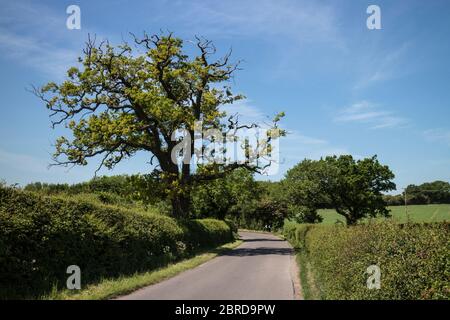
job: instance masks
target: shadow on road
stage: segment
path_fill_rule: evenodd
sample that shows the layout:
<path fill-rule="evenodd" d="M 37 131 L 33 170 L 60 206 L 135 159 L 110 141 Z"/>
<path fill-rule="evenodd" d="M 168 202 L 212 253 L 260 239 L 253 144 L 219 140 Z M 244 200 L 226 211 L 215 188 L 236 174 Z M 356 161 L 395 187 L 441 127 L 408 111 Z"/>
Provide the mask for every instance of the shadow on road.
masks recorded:
<path fill-rule="evenodd" d="M 257 248 L 238 248 L 224 253 L 221 255 L 228 256 L 247 256 L 268 255 L 289 255 L 294 254 L 294 250 L 290 248 L 274 248 L 261 247 Z"/>
<path fill-rule="evenodd" d="M 276 239 L 260 238 L 255 238 L 247 239 L 243 238 L 242 240 L 245 242 L 251 242 L 266 241 L 281 242 L 286 241 L 281 239 Z"/>

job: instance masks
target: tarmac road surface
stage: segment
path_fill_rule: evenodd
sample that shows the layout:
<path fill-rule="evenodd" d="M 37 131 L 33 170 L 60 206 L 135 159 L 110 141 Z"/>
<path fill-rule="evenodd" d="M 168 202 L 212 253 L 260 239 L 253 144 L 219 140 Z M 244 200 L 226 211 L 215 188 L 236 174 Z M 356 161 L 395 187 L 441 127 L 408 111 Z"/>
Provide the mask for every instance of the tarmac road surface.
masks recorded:
<path fill-rule="evenodd" d="M 142 300 L 146 299 L 161 300 L 171 299 L 216 300 L 252 300 L 264 300 L 297 299 L 299 294 L 298 273 L 295 264 L 295 256 L 294 251 L 288 242 L 268 233 L 240 232 L 241 239 L 245 242 L 238 247 L 195 268 L 181 273 L 176 276 L 157 284 L 145 287 L 130 294 L 117 298 L 123 300 Z"/>

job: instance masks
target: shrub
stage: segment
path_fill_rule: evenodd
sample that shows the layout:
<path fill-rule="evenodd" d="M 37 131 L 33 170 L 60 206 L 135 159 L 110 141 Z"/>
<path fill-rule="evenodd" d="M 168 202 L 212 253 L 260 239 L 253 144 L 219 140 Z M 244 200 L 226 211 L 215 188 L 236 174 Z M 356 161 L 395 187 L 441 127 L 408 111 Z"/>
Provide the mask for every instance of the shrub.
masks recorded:
<path fill-rule="evenodd" d="M 283 231 L 283 235 L 293 244 L 296 249 L 306 249 L 306 235 L 309 230 L 312 226 L 312 225 L 307 224 L 303 224 L 291 223 L 287 222 L 284 226 Z"/>
<path fill-rule="evenodd" d="M 183 222 L 185 229 L 185 242 L 190 245 L 190 250 L 196 250 L 196 249 L 208 246 L 215 246 L 220 244 L 224 242 L 224 240 L 229 241 L 233 238 L 233 234 L 232 230 L 228 224 L 224 221 L 208 218 L 206 219 L 202 219 L 188 220 Z"/>
<path fill-rule="evenodd" d="M 223 220 L 227 223 L 231 230 L 233 234 L 237 236 L 238 234 L 238 226 L 235 222 L 234 220 L 230 219 L 226 218 L 228 219 Z"/>
<path fill-rule="evenodd" d="M 140 214 L 116 207 L 99 205 L 86 201 L 77 201 L 54 197 L 43 196 L 10 188 L 0 187 L 0 298 L 31 297 L 47 292 L 54 286 L 59 287 L 64 286 L 67 278 L 66 270 L 69 265 L 78 265 L 81 269 L 83 284 L 105 277 L 112 277 L 152 269 L 163 265 L 192 253 L 195 249 L 214 246 L 229 241 L 232 237 L 230 227 L 224 222 L 210 219 L 181 223 L 169 217 L 153 214 Z"/>
<path fill-rule="evenodd" d="M 450 293 L 448 284 L 450 279 L 449 228 L 448 223 L 424 224 L 409 224 L 401 225 L 388 222 L 350 227 L 339 226 L 305 225 L 287 223 L 284 229 L 284 234 L 292 244 L 304 253 L 311 264 L 314 272 L 314 277 L 321 292 L 322 299 L 450 299 Z M 378 265 L 381 270 L 381 290 L 368 290 L 366 283 L 368 276 L 365 271 L 369 265 Z"/>
<path fill-rule="evenodd" d="M 282 229 L 284 219 L 288 216 L 288 212 L 287 208 L 282 201 L 281 201 L 267 197 L 263 197 L 262 199 L 245 210 L 243 210 L 238 214 L 231 214 L 227 216 L 227 220 L 232 221 L 235 227 L 253 230 L 270 230 L 272 231 Z"/>

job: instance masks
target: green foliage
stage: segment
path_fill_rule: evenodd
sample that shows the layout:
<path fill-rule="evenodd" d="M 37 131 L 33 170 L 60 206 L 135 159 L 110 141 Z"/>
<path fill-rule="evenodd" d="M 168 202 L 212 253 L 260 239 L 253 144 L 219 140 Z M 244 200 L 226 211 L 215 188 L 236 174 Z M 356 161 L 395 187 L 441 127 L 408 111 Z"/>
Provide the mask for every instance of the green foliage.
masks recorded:
<path fill-rule="evenodd" d="M 247 229 L 260 230 L 267 230 L 271 231 L 276 230 L 282 227 L 285 218 L 287 218 L 289 212 L 285 201 L 283 197 L 283 191 L 279 182 L 263 181 L 259 181 L 257 184 L 257 188 L 252 189 L 253 194 L 258 194 L 258 198 L 254 205 L 250 207 L 239 215 L 239 225 Z"/>
<path fill-rule="evenodd" d="M 395 195 L 385 195 L 384 198 L 388 205 L 391 206 L 405 205 L 405 200 L 408 205 L 431 204 L 450 204 L 450 183 L 443 181 L 436 181 L 424 183 L 420 185 L 409 185 L 406 189 L 406 200 L 405 197 L 405 191 L 401 194 Z"/>
<path fill-rule="evenodd" d="M 276 199 L 268 197 L 262 197 L 262 199 L 258 202 L 256 207 L 253 212 L 249 215 L 245 216 L 244 219 L 254 225 L 258 226 L 259 230 L 267 229 L 270 231 L 276 230 L 282 227 L 284 221 L 287 216 L 287 208 L 284 203 Z"/>
<path fill-rule="evenodd" d="M 403 205 L 405 204 L 404 197 L 405 196 L 399 195 L 384 195 L 383 198 L 387 205 L 390 206 L 398 206 Z"/>
<path fill-rule="evenodd" d="M 200 219 L 188 220 L 183 223 L 185 230 L 185 242 L 193 249 L 204 247 L 215 246 L 219 245 L 224 243 L 224 240 L 231 240 L 233 237 L 233 232 L 229 225 L 224 221 L 208 218 L 206 219 Z"/>
<path fill-rule="evenodd" d="M 120 196 L 125 199 L 131 195 L 134 188 L 131 182 L 131 176 L 123 175 L 117 175 L 113 176 L 102 176 L 93 178 L 89 181 L 70 185 L 68 184 L 54 184 L 37 182 L 28 184 L 24 188 L 24 190 L 37 192 L 48 195 L 52 195 L 60 193 L 70 194 L 89 193 L 95 193 L 108 192 Z"/>
<path fill-rule="evenodd" d="M 134 37 L 134 47 L 124 43 L 114 47 L 107 40 L 98 44 L 89 38 L 78 66 L 68 69 L 66 80 L 59 84 L 51 82 L 35 90 L 35 94 L 44 101 L 53 118 L 53 126 L 63 124 L 71 131 L 71 136 L 60 136 L 56 141 L 53 158 L 57 165 L 86 165 L 91 158 L 102 156 L 99 169 L 104 166 L 110 169 L 123 160 L 141 151 L 148 152 L 150 163 L 154 165 L 152 175 L 162 182 L 158 188 L 172 203 L 173 216 L 186 218 L 189 213 L 190 187 L 203 181 L 209 181 L 240 167 L 245 167 L 255 171 L 262 170 L 253 159 L 245 163 L 220 164 L 216 162 L 204 164 L 200 170 L 190 167 L 195 148 L 180 147 L 179 140 L 174 138 L 178 129 L 187 131 L 186 136 L 193 140 L 197 125 L 202 130 L 214 129 L 228 131 L 243 128 L 236 115 L 227 115 L 221 110 L 221 106 L 234 103 L 244 97 L 239 94 L 233 94 L 228 82 L 238 68 L 238 63 L 229 62 L 231 52 L 220 59 L 215 58 L 216 49 L 211 41 L 196 37 L 194 51 L 185 49 L 183 41 L 170 34 L 157 34 L 150 36 L 145 33 L 141 38 Z M 285 134 L 276 124 L 285 114 L 279 113 L 274 118 L 270 136 L 265 140 L 274 139 Z M 259 158 L 270 153 L 271 143 L 259 143 Z M 176 155 L 183 156 L 183 165 L 177 165 Z M 243 126 L 257 128 L 259 124 L 254 123 Z M 246 149 L 246 155 L 254 154 Z"/>
<path fill-rule="evenodd" d="M 106 176 L 96 177 L 88 181 L 69 185 L 69 184 L 32 183 L 25 186 L 24 190 L 38 193 L 44 195 L 48 195 L 57 196 L 64 199 L 69 198 L 75 201 L 87 201 L 96 204 L 112 205 L 124 208 L 131 209 L 135 211 L 157 213 L 168 215 L 170 212 L 169 204 L 163 198 L 159 197 L 152 191 L 156 188 L 149 188 L 144 191 L 142 187 L 149 187 L 148 185 L 142 186 L 141 182 L 143 175 L 117 175 L 113 176 Z M 153 199 L 150 202 L 149 198 Z"/>
<path fill-rule="evenodd" d="M 131 175 L 129 178 L 130 183 L 133 187 L 132 193 L 135 200 L 141 201 L 145 204 L 149 204 L 153 205 L 159 202 L 166 200 L 167 196 L 165 191 L 169 186 L 160 176 L 158 173 L 153 172 L 149 174 L 141 174 Z"/>
<path fill-rule="evenodd" d="M 282 187 L 285 191 L 285 198 L 289 205 L 294 207 L 298 205 L 312 209 L 326 207 L 331 201 L 328 195 L 324 192 L 322 184 L 330 168 L 325 162 L 324 160 L 317 161 L 306 159 L 299 163 L 287 172 L 284 180 L 282 180 Z M 306 222 L 314 222 L 312 221 L 303 221 Z"/>
<path fill-rule="evenodd" d="M 320 223 L 323 221 L 323 217 L 319 214 L 317 209 L 315 207 L 295 204 L 290 204 L 288 207 L 292 217 L 297 223 Z"/>
<path fill-rule="evenodd" d="M 410 185 L 406 188 L 407 200 L 407 204 L 437 204 L 450 203 L 450 183 L 443 181 L 433 181 L 435 182 L 425 183 L 417 186 L 415 185 Z"/>
<path fill-rule="evenodd" d="M 0 187 L 0 297 L 6 298 L 19 297 L 29 297 L 49 291 L 53 286 L 60 287 L 65 285 L 67 267 L 73 264 L 78 265 L 82 272 L 82 280 L 84 284 L 106 277 L 112 277 L 150 270 L 189 255 L 201 247 L 209 247 L 232 240 L 231 228 L 224 222 L 212 220 L 181 223 L 169 217 L 147 213 L 142 214 L 112 206 L 100 205 L 87 201 L 65 199 L 61 197 L 43 196 L 10 188 Z"/>
<path fill-rule="evenodd" d="M 259 213 L 259 215 L 264 224 L 269 226 L 271 230 L 276 230 L 282 227 L 285 219 L 289 216 L 290 212 L 284 196 L 285 192 L 283 189 L 283 185 L 279 182 L 260 182 L 260 185 L 263 190 L 261 196 L 261 200 L 258 204 L 256 211 L 257 217 Z"/>
<path fill-rule="evenodd" d="M 231 230 L 235 238 L 237 238 L 239 237 L 238 232 L 239 228 L 237 224 L 232 220 L 228 218 L 224 220 L 227 223 Z"/>
<path fill-rule="evenodd" d="M 395 184 L 391 181 L 395 176 L 388 167 L 380 164 L 376 157 L 355 161 L 351 155 L 327 157 L 318 161 L 305 160 L 289 170 L 283 183 L 286 189 L 287 202 L 294 210 L 299 206 L 308 210 L 302 209 L 299 213 L 302 220 L 310 223 L 320 221 L 315 210 L 322 207 L 327 202 L 341 215 L 345 217 L 348 225 L 354 225 L 359 220 L 366 217 L 389 216 L 389 212 L 386 208 L 386 204 L 383 198 L 382 192 L 395 189 Z"/>
<path fill-rule="evenodd" d="M 253 174 L 248 170 L 242 168 L 234 171 L 222 178 L 214 180 L 209 182 L 195 186 L 192 192 L 192 207 L 193 215 L 197 217 L 214 217 L 219 219 L 223 219 L 227 216 L 236 216 L 250 212 L 254 209 L 256 202 L 259 198 L 259 191 L 258 186 L 253 177 Z"/>
<path fill-rule="evenodd" d="M 280 195 L 282 192 L 279 183 L 255 181 L 252 172 L 244 168 L 240 168 L 227 175 L 220 179 L 215 180 L 208 183 L 195 186 L 192 193 L 192 208 L 194 217 L 214 217 L 218 219 L 228 218 L 228 221 L 239 227 L 248 229 L 261 230 L 269 228 L 276 229 L 281 227 L 285 218 L 287 217 L 287 208 L 283 200 Z"/>
<path fill-rule="evenodd" d="M 450 256 L 448 250 L 450 244 L 449 229 L 448 223 L 425 224 L 397 224 L 384 222 L 350 227 L 314 225 L 287 223 L 284 229 L 284 235 L 301 253 L 305 254 L 312 267 L 317 286 L 320 290 L 320 296 L 326 299 L 450 299 L 450 293 L 449 283 L 450 277 Z M 368 290 L 366 283 L 368 276 L 366 269 L 371 265 L 378 265 L 381 270 L 381 290 Z"/>

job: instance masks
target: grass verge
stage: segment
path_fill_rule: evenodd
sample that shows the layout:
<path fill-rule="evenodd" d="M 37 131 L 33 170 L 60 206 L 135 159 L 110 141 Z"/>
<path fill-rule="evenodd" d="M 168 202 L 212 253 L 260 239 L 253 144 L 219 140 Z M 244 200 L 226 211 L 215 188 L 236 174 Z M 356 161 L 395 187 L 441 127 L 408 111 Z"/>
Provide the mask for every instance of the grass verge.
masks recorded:
<path fill-rule="evenodd" d="M 296 260 L 299 270 L 300 284 L 301 293 L 304 300 L 321 300 L 321 294 L 316 282 L 312 267 L 307 258 L 307 254 L 301 250 L 296 250 Z"/>
<path fill-rule="evenodd" d="M 275 232 L 260 230 L 246 229 L 240 228 L 238 229 L 241 233 L 241 231 L 244 232 L 260 233 L 265 234 L 272 234 Z"/>
<path fill-rule="evenodd" d="M 221 246 L 214 249 L 199 254 L 193 257 L 167 266 L 159 269 L 143 273 L 138 273 L 131 276 L 126 276 L 118 278 L 108 279 L 102 279 L 99 283 L 89 285 L 85 288 L 80 290 L 73 290 L 53 291 L 51 294 L 41 297 L 41 299 L 50 300 L 101 300 L 108 299 L 127 294 L 143 287 L 157 283 L 172 277 L 182 272 L 193 268 L 210 260 L 223 253 L 233 249 L 242 243 L 241 239 Z"/>

